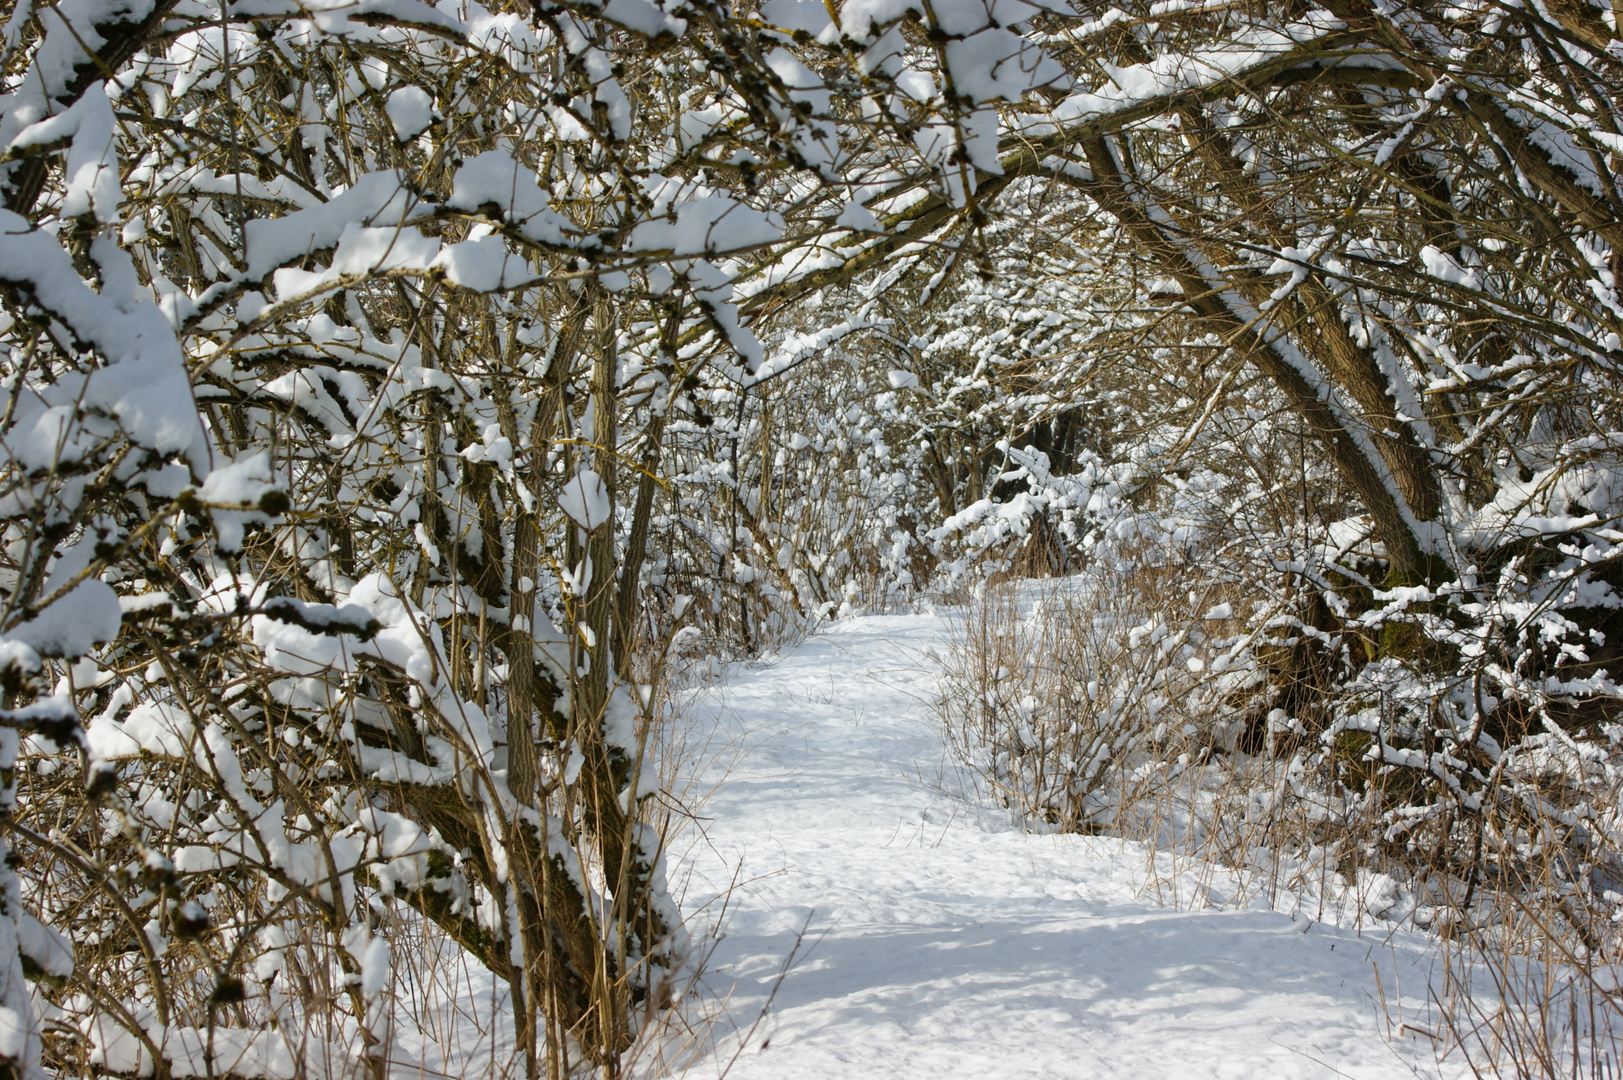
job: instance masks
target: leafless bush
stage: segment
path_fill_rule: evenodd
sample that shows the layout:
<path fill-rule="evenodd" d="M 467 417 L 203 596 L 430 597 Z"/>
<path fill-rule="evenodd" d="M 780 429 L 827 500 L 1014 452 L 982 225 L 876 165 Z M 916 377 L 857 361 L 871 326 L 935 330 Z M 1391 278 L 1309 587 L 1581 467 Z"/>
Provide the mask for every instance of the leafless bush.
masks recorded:
<path fill-rule="evenodd" d="M 950 672 L 940 704 L 952 746 L 975 768 L 997 798 L 1032 821 L 1069 831 L 1120 830 L 1173 779 L 1153 763 L 1165 760 L 1198 760 L 1234 742 L 1233 725 L 1216 722 L 1206 710 L 1220 703 L 1206 669 L 1223 654 L 1214 621 L 1188 617 L 1188 595 L 1165 607 L 1145 605 L 1147 582 L 1103 571 L 1047 583 L 1002 584 L 982 588 L 957 626 L 947 665 Z"/>
<path fill-rule="evenodd" d="M 953 746 L 998 799 L 1035 827 L 1102 832 L 1144 842 L 1174 865 L 1173 901 L 1245 903 L 1255 899 L 1345 925 L 1404 925 L 1437 935 L 1451 966 L 1432 991 L 1445 1022 L 1435 1033 L 1440 1050 L 1489 1077 L 1614 1076 L 1623 1042 L 1623 934 L 1620 930 L 1619 762 L 1615 744 L 1538 728 L 1487 757 L 1443 767 L 1435 756 L 1445 733 L 1419 727 L 1415 710 L 1441 727 L 1446 689 L 1426 681 L 1428 655 L 1388 656 L 1349 667 L 1336 641 L 1358 640 L 1355 629 L 1303 634 L 1303 619 L 1262 611 L 1243 619 L 1234 602 L 1212 604 L 1184 586 L 1211 579 L 1199 566 L 1127 565 L 1047 582 L 1010 582 L 984 590 L 963 613 L 947 663 L 940 708 Z M 1209 596 L 1257 594 L 1254 585 L 1231 579 Z M 1204 888 L 1221 867 L 1224 890 Z"/>

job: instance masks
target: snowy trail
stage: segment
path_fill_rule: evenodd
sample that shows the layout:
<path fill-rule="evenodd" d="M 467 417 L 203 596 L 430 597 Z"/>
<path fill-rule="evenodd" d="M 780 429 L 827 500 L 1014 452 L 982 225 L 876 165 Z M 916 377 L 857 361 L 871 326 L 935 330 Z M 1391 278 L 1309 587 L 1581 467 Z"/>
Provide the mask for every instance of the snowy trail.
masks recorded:
<path fill-rule="evenodd" d="M 693 1077 L 718 1074 L 765 1002 L 803 928 L 802 944 L 770 1010 L 726 1075 L 737 1080 L 861 1077 L 1355 1077 L 1363 1080 L 1438 1074 L 1426 1039 L 1386 1037 L 1372 965 L 1378 963 L 1391 1012 L 1420 1005 L 1433 958 L 1418 938 L 1380 939 L 1269 911 L 1187 910 L 1156 905 L 1142 848 L 1098 838 L 1024 835 L 1002 815 L 948 794 L 957 778 L 930 706 L 938 665 L 924 650 L 944 646 L 945 621 L 925 615 L 842 620 L 769 664 L 732 668 L 724 686 L 692 692 L 685 711 L 688 737 L 709 761 L 694 790 L 716 788 L 700 808 L 708 837 L 672 860 L 685 868 L 688 910 L 739 881 L 705 983 L 730 1003 L 718 1055 L 693 1067 Z"/>

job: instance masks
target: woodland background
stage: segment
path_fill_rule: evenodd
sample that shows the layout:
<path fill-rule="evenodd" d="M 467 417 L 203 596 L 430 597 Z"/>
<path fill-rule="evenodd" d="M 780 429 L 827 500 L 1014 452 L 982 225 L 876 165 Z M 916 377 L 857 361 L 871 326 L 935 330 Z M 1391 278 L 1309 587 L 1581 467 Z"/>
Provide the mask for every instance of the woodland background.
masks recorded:
<path fill-rule="evenodd" d="M 1389 913 L 1486 957 L 1544 963 L 1610 1010 L 1623 908 L 1618 807 L 1623 300 L 1623 43 L 1614 9 L 1588 0 L 1157 0 L 764 0 L 534 0 L 15 0 L 0 39 L 0 674 L 7 845 L 0 924 L 0 1054 L 6 1074 L 387 1075 L 401 949 L 451 947 L 507 986 L 526 1075 L 618 1074 L 673 1001 L 692 960 L 662 864 L 673 799 L 654 753 L 669 686 L 702 657 L 742 658 L 843 616 L 936 598 L 976 603 L 942 715 L 998 796 L 1037 826 L 1147 836 L 1228 862 L 1395 882 Z M 1001 587 L 1050 574 L 1084 579 L 1037 627 L 999 618 Z"/>

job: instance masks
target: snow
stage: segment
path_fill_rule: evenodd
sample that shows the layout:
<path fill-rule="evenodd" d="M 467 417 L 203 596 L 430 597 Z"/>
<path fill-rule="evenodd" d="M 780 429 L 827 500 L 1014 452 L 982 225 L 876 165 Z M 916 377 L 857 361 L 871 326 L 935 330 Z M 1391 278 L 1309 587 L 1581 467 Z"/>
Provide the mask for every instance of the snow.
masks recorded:
<path fill-rule="evenodd" d="M 202 502 L 210 506 L 216 532 L 218 546 L 225 551 L 238 551 L 242 547 L 246 523 L 267 523 L 272 515 L 257 509 L 263 506 L 276 509 L 274 495 L 278 493 L 271 476 L 269 454 L 252 452 L 209 472 L 199 493 Z"/>
<path fill-rule="evenodd" d="M 263 1080 L 289 1080 L 306 1072 L 300 1068 L 299 1053 L 280 1032 L 215 1027 L 206 1029 L 152 1024 L 146 1032 L 168 1060 L 170 1075 L 179 1078 L 232 1075 Z M 153 1071 L 149 1053 L 139 1040 L 123 1027 L 110 1020 L 100 1019 L 87 1024 L 91 1063 L 105 1067 L 107 1071 L 151 1075 Z M 319 1068 L 341 1059 L 342 1051 L 336 1052 L 318 1038 L 306 1038 L 302 1056 Z"/>
<path fill-rule="evenodd" d="M 324 270 L 306 271 L 291 267 L 275 270 L 272 283 L 281 299 L 308 295 L 336 284 L 346 277 L 360 277 L 393 271 L 426 271 L 435 265 L 440 252 L 440 241 L 426 236 L 414 227 L 402 226 L 374 228 L 350 222 L 343 227 L 330 266 Z"/>
<path fill-rule="evenodd" d="M 965 39 L 948 42 L 944 51 L 945 60 L 959 94 L 970 96 L 977 103 L 1001 99 L 1017 103 L 1027 91 L 1046 86 L 1069 89 L 1069 79 L 1062 65 L 1018 35 L 1000 28 L 988 28 Z"/>
<path fill-rule="evenodd" d="M 81 541 L 60 554 L 41 593 L 42 599 L 56 598 L 34 617 L 12 628 L 6 635 L 10 640 L 28 645 L 40 656 L 79 657 L 89 652 L 96 645 L 116 638 L 121 624 L 122 612 L 117 595 L 105 582 L 92 578 L 78 581 L 92 559 L 94 544 Z"/>
<path fill-rule="evenodd" d="M 14 151 L 50 144 L 64 138 L 72 137 L 65 167 L 67 184 L 61 213 L 63 217 L 76 217 L 93 210 L 98 222 L 116 221 L 120 190 L 117 162 L 113 159 L 115 124 L 111 106 L 103 85 L 93 84 L 71 107 L 24 129 L 13 138 L 8 149 Z"/>
<path fill-rule="evenodd" d="M 453 190 L 447 206 L 472 213 L 481 212 L 484 207 L 493 207 L 499 216 L 513 225 L 526 238 L 540 243 L 561 245 L 569 222 L 550 208 L 547 196 L 538 185 L 533 171 L 520 164 L 504 151 L 492 150 L 480 154 L 466 161 L 458 170 L 453 180 Z"/>
<path fill-rule="evenodd" d="M 74 954 L 71 941 L 63 934 L 54 928 L 47 925 L 25 910 L 18 913 L 17 922 L 17 943 L 19 951 L 34 963 L 47 975 L 56 978 L 64 978 L 71 974 L 74 966 Z"/>
<path fill-rule="evenodd" d="M 882 230 L 874 214 L 859 202 L 852 200 L 845 204 L 833 222 L 837 227 L 860 231 L 878 232 Z"/>
<path fill-rule="evenodd" d="M 831 27 L 832 23 L 826 6 L 817 0 L 765 0 L 760 7 L 761 17 L 766 23 L 792 31 L 802 31 L 816 37 Z"/>
<path fill-rule="evenodd" d="M 689 265 L 675 264 L 672 269 L 680 269 L 692 288 L 695 296 L 706 307 L 709 318 L 726 337 L 728 343 L 744 361 L 747 373 L 753 375 L 759 371 L 765 359 L 764 349 L 752 332 L 741 323 L 735 302 L 733 278 L 728 272 L 705 260 L 696 260 Z"/>
<path fill-rule="evenodd" d="M 687 1075 L 727 1075 L 734 1080 L 883 1076 L 1108 1077 L 1409 1077 L 1435 1068 L 1429 1042 L 1393 1036 L 1378 1001 L 1409 1016 L 1423 1006 L 1435 953 L 1419 936 L 1338 929 L 1303 913 L 1223 903 L 1231 884 L 1223 874 L 1153 856 L 1139 845 L 1104 838 L 1027 833 L 970 793 L 930 706 L 949 632 L 943 615 L 929 614 L 843 619 L 778 658 L 728 669 L 726 683 L 687 692 L 681 741 L 706 762 L 694 768 L 688 796 L 705 827 L 670 856 L 690 874 L 684 906 L 689 911 L 724 893 L 697 917 L 723 923 L 704 981 L 727 1006 L 717 1049 Z M 750 1030 L 789 960 L 765 1022 Z"/>
<path fill-rule="evenodd" d="M 22 1056 L 26 1045 L 29 1027 L 17 1011 L 0 1006 L 0 1056 L 14 1059 Z"/>
<path fill-rule="evenodd" d="M 376 995 L 387 987 L 391 973 L 391 964 L 390 947 L 386 939 L 376 936 L 367 945 L 361 957 L 361 987 L 363 994 Z"/>
<path fill-rule="evenodd" d="M 247 277 L 260 281 L 279 266 L 303 259 L 307 255 L 334 247 L 352 225 L 371 225 L 381 228 L 397 224 L 415 210 L 425 209 L 413 197 L 403 175 L 393 171 L 380 171 L 363 175 L 354 185 L 323 204 L 273 219 L 255 219 L 244 226 L 247 252 Z"/>
<path fill-rule="evenodd" d="M 293 597 L 283 596 L 266 601 L 261 610 L 269 618 L 299 626 L 314 633 L 323 634 L 345 633 L 369 636 L 377 631 L 378 627 L 368 610 L 353 604 L 340 606 L 302 602 Z"/>
<path fill-rule="evenodd" d="M 113 639 L 117 634 L 121 617 L 117 596 L 111 587 L 100 581 L 86 581 L 49 606 L 36 617 L 12 629 L 8 634 L 9 639 L 31 645 L 40 655 L 71 657 L 84 655 L 96 645 Z"/>
<path fill-rule="evenodd" d="M 522 549 L 500 533 L 537 501 L 513 469 L 553 469 L 568 449 L 500 434 L 536 414 L 524 381 L 570 356 L 560 321 L 593 279 L 614 298 L 628 427 L 592 460 L 669 431 L 677 540 L 714 548 L 716 581 L 684 576 L 668 543 L 649 586 L 691 588 L 713 615 L 723 595 L 773 619 L 857 604 L 855 573 L 901 591 L 925 555 L 965 553 L 949 573 L 1051 513 L 1064 529 L 1117 506 L 1169 457 L 1208 456 L 1240 406 L 1227 374 L 1183 439 L 1051 475 L 1045 456 L 1000 443 L 989 476 L 1030 488 L 998 501 L 942 494 L 946 522 L 918 514 L 924 419 L 970 408 L 983 436 L 1074 399 L 1034 375 L 1013 389 L 989 367 L 1075 354 L 1112 315 L 1086 298 L 1115 272 L 1086 242 L 1049 244 L 1048 219 L 1004 215 L 994 202 L 1047 196 L 1044 175 L 998 145 L 1041 156 L 1105 131 L 1146 211 L 1168 229 L 1178 176 L 1131 178 L 1130 146 L 1179 139 L 1180 105 L 1207 107 L 1259 184 L 1290 176 L 1297 150 L 1269 146 L 1242 116 L 1272 100 L 1263 76 L 1289 65 L 1292 85 L 1334 65 L 1397 65 L 1376 41 L 1324 14 L 1155 3 L 1133 15 L 1041 0 L 770 0 L 716 13 L 675 0 L 547 0 L 530 13 L 457 0 L 243 0 L 210 28 L 205 4 L 118 0 L 26 0 L 5 24 L 8 81 L 0 100 L 0 191 L 33 153 L 50 154 L 49 183 L 0 216 L 0 280 L 13 376 L 0 451 L 14 474 L 12 555 L 51 575 L 14 595 L 0 662 L 12 679 L 37 698 L 0 718 L 0 766 L 10 767 L 21 731 L 95 700 L 87 750 L 131 783 L 144 770 L 200 769 L 245 816 L 171 852 L 180 873 L 268 861 L 286 887 L 391 891 L 425 882 L 430 838 L 403 816 L 361 810 L 348 794 L 404 779 L 472 797 L 481 769 L 499 810 L 504 657 L 467 665 L 457 553 L 502 560 Z M 1251 906 L 1227 874 L 1116 840 L 1028 832 L 985 799 L 952 757 L 930 709 L 946 623 L 917 615 L 847 619 L 718 685 L 687 692 L 684 735 L 717 759 L 688 769 L 705 838 L 675 852 L 696 929 L 718 920 L 709 984 L 730 1017 L 714 1065 L 741 1049 L 738 1075 L 1402 1075 L 1431 1049 L 1392 1041 L 1370 964 L 1407 988 L 1427 986 L 1434 950 L 1423 938 L 1326 925 L 1300 898 Z M 1582 310 L 1586 286 L 1606 313 L 1622 313 L 1608 248 L 1582 208 L 1569 328 L 1511 358 L 1472 346 L 1420 300 L 1503 289 L 1515 236 L 1427 247 L 1396 225 L 1339 239 L 1283 227 L 1272 303 L 1316 275 L 1352 283 L 1334 301 L 1390 381 L 1398 417 L 1441 462 L 1526 441 L 1495 428 L 1575 362 L 1601 373 L 1620 340 Z M 1598 609 L 1620 601 L 1600 574 L 1617 541 L 1616 433 L 1590 449 L 1554 448 L 1549 431 L 1489 505 L 1440 483 L 1464 553 L 1537 537 L 1582 569 L 1554 603 Z M 559 533 L 616 531 L 606 478 L 563 470 L 543 557 L 506 611 L 480 598 L 479 635 L 538 627 L 536 660 L 579 678 L 545 609 L 580 598 L 591 561 L 558 566 Z M 1545 88 L 1499 86 L 1489 72 L 1441 76 L 1405 120 L 1395 92 L 1355 154 L 1379 167 L 1403 150 L 1430 104 L 1483 92 L 1580 186 L 1610 192 Z M 1190 245 L 1195 275 L 1318 391 L 1371 463 L 1382 426 L 1340 401 L 1308 345 L 1240 280 L 1276 254 L 1252 244 L 1238 264 Z M 218 673 L 229 698 L 187 709 L 159 663 L 115 647 L 122 613 L 189 627 L 250 621 Z M 255 767 L 238 721 L 272 705 L 350 747 L 342 770 L 294 777 L 324 793 L 304 826 Z M 69 940 L 17 909 L 0 921 L 0 1057 L 38 1058 L 15 952 L 57 975 L 73 969 Z M 205 1041 L 245 1058 L 244 1075 L 302 1075 L 296 1037 L 174 1028 L 146 1050 L 180 1077 L 230 1067 Z M 405 673 L 425 752 L 410 759 L 355 735 L 376 712 L 366 657 Z M 278 107 L 258 164 L 186 143 L 226 98 Z M 836 408 L 790 404 L 756 422 L 737 393 L 805 364 L 808 381 L 852 359 Z M 1374 592 L 1383 609 L 1337 619 L 1366 629 L 1444 602 L 1505 627 L 1517 620 L 1438 588 Z M 1006 167 L 1023 174 L 986 199 L 986 291 L 953 248 L 974 186 Z M 703 448 L 760 437 L 760 504 L 743 534 L 709 511 L 757 485 Z M 1482 397 L 1468 432 L 1436 446 L 1412 379 Z M 364 931 L 350 948 L 369 999 L 407 978 L 418 957 Z M 1323 528 L 1334 550 L 1288 550 L 1272 571 L 1302 578 L 1317 557 L 1386 551 L 1352 519 Z M 772 527 L 770 467 L 788 479 L 780 503 L 830 509 L 831 543 Z M 883 298 L 907 273 L 962 312 L 934 330 Z M 86 58 L 153 10 L 161 46 L 98 73 Z M 388 578 L 323 523 L 349 511 L 402 562 Z M 413 397 L 428 389 L 454 411 L 455 455 L 420 435 Z M 1391 722 L 1372 711 L 1334 721 L 1378 736 L 1370 757 L 1425 769 L 1425 755 L 1384 741 Z M 1355 251 L 1422 282 L 1417 304 L 1344 268 Z M 634 700 L 619 687 L 601 719 L 609 746 L 634 746 Z M 167 829 L 197 808 L 141 795 L 128 820 Z M 1190 595 L 1189 635 L 1228 628 L 1236 606 Z M 1170 504 L 1217 506 L 1226 477 L 1202 470 Z M 688 12 L 705 43 L 644 62 L 642 38 L 686 34 Z M 465 307 L 388 275 L 480 293 L 546 287 Z M 797 278 L 843 283 L 787 309 L 771 291 Z M 323 877 L 309 836 L 337 821 L 338 871 Z M 140 1066 L 139 1045 L 91 1038 L 100 1062 Z M 514 77 L 515 93 L 479 94 L 486 58 Z M 286 517 L 269 544 L 241 559 L 246 529 Z M 979 292 L 1030 305 L 1000 329 Z M 465 469 L 480 462 L 499 477 L 476 508 Z M 1582 660 L 1553 615 L 1528 626 Z M 349 34 L 338 69 L 322 62 L 322 33 Z M 1461 73 L 1444 29 L 1418 45 Z M 301 315 L 292 299 L 336 288 L 350 293 Z M 266 596 L 296 579 L 332 603 Z M 1169 625 L 1153 618 L 1126 639 L 1155 646 Z M 189 228 L 195 269 L 164 253 Z M 765 1026 L 742 1035 L 785 972 Z M 841 339 L 883 328 L 880 353 Z M 1268 440 L 1267 394 L 1246 414 Z M 409 159 L 444 175 L 372 170 Z M 268 92 L 265 57 L 294 81 Z M 1598 133 L 1581 144 L 1623 150 L 1623 137 Z M 1276 708 L 1268 732 L 1306 729 Z M 311 496 L 292 486 L 320 474 L 333 484 Z M 1118 21 L 1149 54 L 1114 45 Z M 943 454 L 955 482 L 977 463 Z M 771 360 L 749 326 L 773 327 Z M 597 658 L 608 646 L 567 619 Z M 701 905 L 727 890 L 727 919 Z M 1465 766 L 1431 757 L 1444 782 Z M 1057 156 L 1042 167 L 1092 176 Z M 582 754 L 554 782 L 576 783 Z M 1443 527 L 1411 522 L 1425 544 Z"/>
<path fill-rule="evenodd" d="M 649 37 L 658 37 L 662 35 L 680 36 L 686 29 L 686 21 L 663 10 L 665 5 L 652 3 L 642 0 L 605 0 L 600 7 L 604 18 L 636 33 Z"/>
<path fill-rule="evenodd" d="M 1122 66 L 1106 65 L 1110 85 L 1076 93 L 1059 103 L 1046 118 L 1033 118 L 1022 125 L 1027 135 L 1042 136 L 1064 127 L 1078 127 L 1182 91 L 1208 87 L 1272 60 L 1340 27 L 1339 23 L 1319 12 L 1278 30 L 1258 28 L 1237 33 L 1232 39 L 1212 49 L 1171 52 L 1147 63 Z"/>
<path fill-rule="evenodd" d="M 385 110 L 398 139 L 402 142 L 410 140 L 429 128 L 433 122 L 433 101 L 428 92 L 419 87 L 410 86 L 394 91 L 387 100 Z"/>
<path fill-rule="evenodd" d="M 271 478 L 269 454 L 253 453 L 227 464 L 212 469 L 205 478 L 199 495 L 202 501 L 209 504 L 244 507 L 257 505 L 266 492 L 274 488 Z"/>
<path fill-rule="evenodd" d="M 1421 247 L 1420 256 L 1428 274 L 1448 283 L 1462 286 L 1473 290 L 1481 288 L 1475 273 L 1462 267 L 1452 256 L 1431 245 Z"/>
<path fill-rule="evenodd" d="M 630 249 L 636 251 L 665 251 L 678 257 L 741 250 L 774 242 L 782 235 L 782 219 L 776 213 L 753 210 L 724 195 L 708 195 L 682 202 L 674 207 L 673 220 L 656 220 L 639 223 L 632 232 Z"/>
<path fill-rule="evenodd" d="M 515 288 L 536 279 L 524 258 L 509 252 L 499 236 L 481 236 L 467 241 L 445 246 L 433 265 L 444 268 L 447 281 L 454 285 L 477 292 L 487 292 Z"/>
<path fill-rule="evenodd" d="M 776 49 L 766 55 L 767 66 L 779 77 L 790 91 L 789 96 L 792 101 L 811 105 L 812 115 L 827 116 L 832 100 L 832 92 L 824 87 L 823 81 L 820 77 L 786 49 Z"/>
<path fill-rule="evenodd" d="M 141 749 L 156 755 L 183 759 L 188 755 L 196 728 L 183 710 L 169 703 L 158 702 L 138 704 L 122 724 L 123 733 Z M 108 737 L 113 737 L 111 719 L 97 719 L 104 726 Z"/>
<path fill-rule="evenodd" d="M 438 239 L 426 237 L 413 227 L 370 228 L 350 223 L 341 234 L 332 265 L 333 270 L 343 275 L 365 275 L 393 270 L 425 267 L 439 254 L 440 246 Z"/>
<path fill-rule="evenodd" d="M 559 495 L 559 506 L 567 516 L 583 529 L 590 531 L 609 520 L 612 513 L 612 503 L 606 486 L 600 476 L 593 470 L 583 469 L 565 484 Z"/>
<path fill-rule="evenodd" d="M 141 299 L 134 289 L 135 275 L 127 254 L 110 244 L 91 245 L 102 270 L 104 291 L 94 292 L 75 270 L 67 252 L 50 232 L 34 228 L 18 214 L 0 209 L 0 281 L 14 287 L 60 321 L 77 341 L 95 349 L 109 361 L 105 367 L 89 372 L 75 372 L 18 401 L 14 426 L 5 439 L 4 452 L 29 468 L 46 467 L 57 461 L 75 460 L 83 452 L 78 443 L 88 438 L 71 420 L 76 408 L 99 409 L 117 417 L 124 432 L 137 442 L 163 453 L 187 450 L 199 460 L 207 454 L 179 343 L 170 322 L 157 305 Z"/>

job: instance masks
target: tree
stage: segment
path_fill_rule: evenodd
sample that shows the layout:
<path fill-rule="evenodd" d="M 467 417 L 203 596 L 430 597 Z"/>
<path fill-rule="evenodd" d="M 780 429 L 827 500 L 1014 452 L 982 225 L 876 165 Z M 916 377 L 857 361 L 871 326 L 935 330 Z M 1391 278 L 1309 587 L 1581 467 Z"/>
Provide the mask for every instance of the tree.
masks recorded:
<path fill-rule="evenodd" d="M 65 0 L 13 10 L 0 54 L 0 281 L 5 289 L 3 709 L 25 744 L 7 835 L 20 867 L 7 907 L 25 964 L 0 971 L 4 1057 L 23 1075 L 40 1067 L 264 1074 L 279 1055 L 331 1053 L 287 1040 L 312 1007 L 281 988 L 320 975 L 340 1002 L 332 1030 L 380 1077 L 391 1040 L 386 927 L 405 904 L 508 984 L 528 1075 L 562 1076 L 580 1059 L 613 1074 L 683 963 L 679 916 L 663 893 L 657 787 L 645 745 L 665 641 L 693 591 L 751 647 L 766 633 L 837 610 L 867 580 L 905 588 L 958 530 L 1000 520 L 999 542 L 1042 512 L 1077 546 L 1093 492 L 1118 508 L 1223 440 L 1283 456 L 1242 395 L 1285 409 L 1330 474 L 1300 519 L 1306 580 L 1326 591 L 1459 588 L 1461 617 L 1426 630 L 1481 659 L 1522 593 L 1504 531 L 1557 545 L 1614 472 L 1618 138 L 1610 28 L 1585 8 L 1332 5 L 1109 8 L 1022 0 L 769 0 L 758 7 L 624 0 L 523 5 Z M 1598 554 L 1557 558 L 1534 591 L 1605 582 L 1612 541 L 1583 532 Z M 1323 527 L 1360 518 L 1380 570 L 1322 550 Z M 24 995 L 25 968 L 55 1010 L 43 1052 Z M 69 911 L 93 933 L 73 946 L 44 924 Z M 1504 686 L 1526 688 L 1533 647 L 1515 646 Z M 1567 698 L 1610 693 L 1593 669 Z"/>
<path fill-rule="evenodd" d="M 634 681 L 636 595 L 666 410 L 694 368 L 758 361 L 758 345 L 737 324 L 719 254 L 771 241 L 782 222 L 703 183 L 702 167 L 807 169 L 817 139 L 750 26 L 723 9 L 692 9 L 687 20 L 649 4 L 498 12 L 417 5 L 321 10 L 75 3 L 16 11 L 7 34 L 3 246 L 7 303 L 7 715 L 31 750 L 8 833 L 24 871 L 7 908 L 35 973 L 58 981 L 47 1057 L 56 1068 L 259 1075 L 329 1059 L 346 1040 L 380 1076 L 390 1048 L 389 904 L 410 904 L 508 984 L 528 1073 L 566 1074 L 572 1054 L 613 1073 L 649 1010 L 662 1006 L 683 950 L 648 800 L 658 792 L 644 742 L 653 686 Z M 704 129 L 679 125 L 687 100 L 720 92 L 747 117 L 714 139 L 766 152 L 712 162 Z M 20 1075 L 39 1070 L 40 1046 L 18 968 L 10 973 L 8 1057 Z M 633 99 L 620 86 L 625 75 L 659 78 L 660 91 Z M 77 949 L 28 911 L 74 922 Z M 304 1045 L 325 999 L 349 1003 Z M 330 985 L 313 998 L 287 992 L 288 981 Z M 667 171 L 649 168 L 647 148 L 663 146 Z M 79 751 L 84 772 L 53 759 Z"/>

